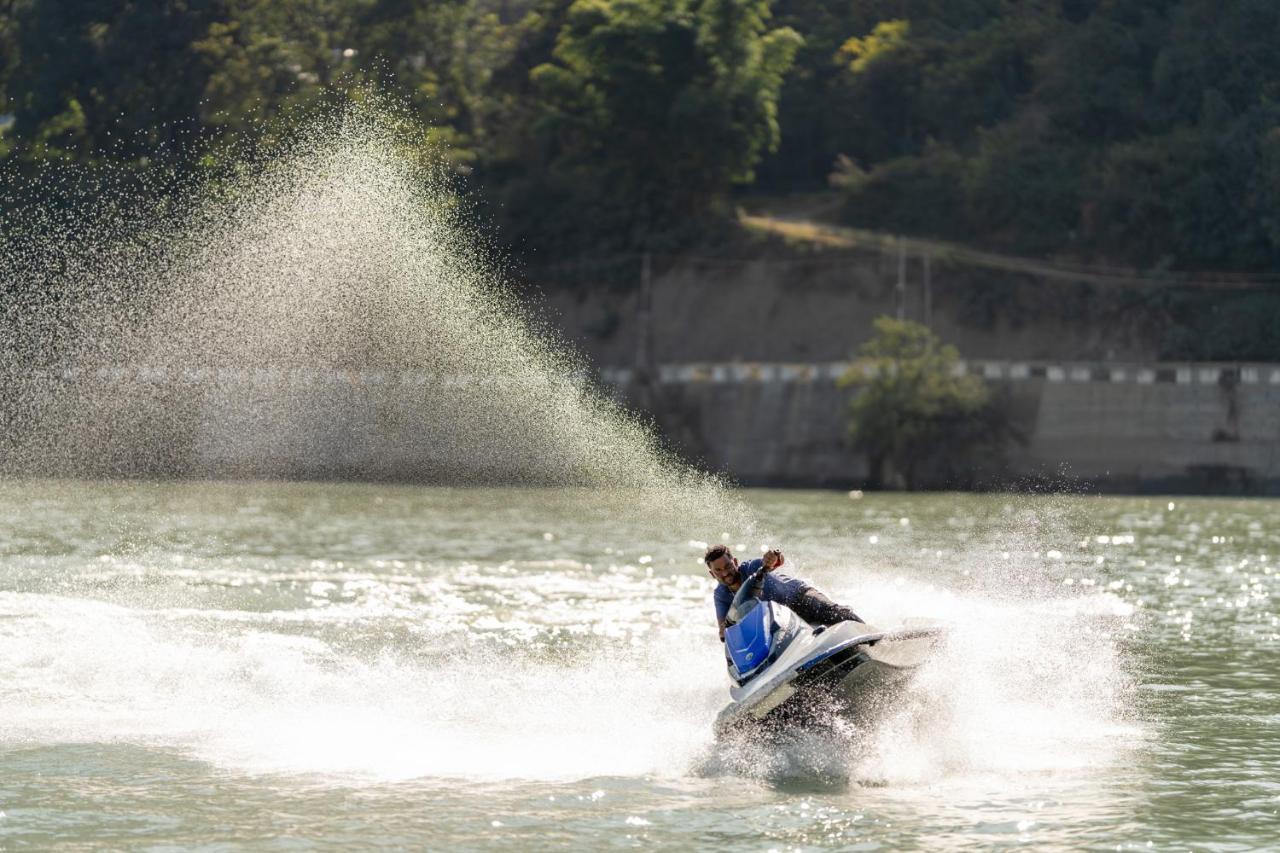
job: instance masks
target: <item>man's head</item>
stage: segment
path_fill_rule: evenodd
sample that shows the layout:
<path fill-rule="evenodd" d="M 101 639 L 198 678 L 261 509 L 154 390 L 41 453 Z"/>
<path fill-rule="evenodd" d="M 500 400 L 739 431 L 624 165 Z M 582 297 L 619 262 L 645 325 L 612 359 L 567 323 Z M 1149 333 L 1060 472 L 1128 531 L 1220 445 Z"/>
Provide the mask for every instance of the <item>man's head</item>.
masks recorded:
<path fill-rule="evenodd" d="M 726 545 L 714 545 L 709 548 L 704 556 L 704 561 L 707 565 L 711 576 L 721 583 L 730 586 L 740 583 L 741 579 L 737 560 Z"/>

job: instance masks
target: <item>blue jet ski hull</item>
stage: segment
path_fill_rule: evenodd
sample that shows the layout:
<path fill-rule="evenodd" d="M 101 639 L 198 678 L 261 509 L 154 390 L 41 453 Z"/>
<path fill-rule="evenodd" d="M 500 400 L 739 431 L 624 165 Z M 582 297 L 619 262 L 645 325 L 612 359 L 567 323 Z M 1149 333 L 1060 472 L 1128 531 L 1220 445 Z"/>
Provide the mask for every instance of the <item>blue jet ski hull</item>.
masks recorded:
<path fill-rule="evenodd" d="M 730 657 L 730 676 L 739 683 L 730 689 L 734 701 L 721 711 L 716 720 L 717 732 L 727 732 L 747 726 L 813 725 L 838 718 L 857 723 L 868 721 L 881 713 L 929 657 L 944 632 L 942 628 L 904 628 L 886 632 L 861 623 L 847 622 L 824 628 L 812 628 L 782 608 L 774 612 L 782 626 L 774 631 L 773 653 L 767 664 L 743 677 Z"/>

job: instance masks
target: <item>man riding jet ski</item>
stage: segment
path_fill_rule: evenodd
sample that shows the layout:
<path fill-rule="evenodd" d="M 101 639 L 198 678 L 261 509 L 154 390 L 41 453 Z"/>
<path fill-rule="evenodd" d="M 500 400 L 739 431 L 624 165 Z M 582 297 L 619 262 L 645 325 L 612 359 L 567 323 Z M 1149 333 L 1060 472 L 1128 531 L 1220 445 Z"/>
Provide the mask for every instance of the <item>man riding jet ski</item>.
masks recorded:
<path fill-rule="evenodd" d="M 791 577 L 774 570 L 785 563 L 785 557 L 780 550 L 768 549 L 761 558 L 740 563 L 726 545 L 714 545 L 709 548 L 703 558 L 710 573 L 719 583 L 713 595 L 721 640 L 725 638 L 726 617 L 731 601 L 744 582 L 760 573 L 762 585 L 759 598 L 785 605 L 812 625 L 831 625 L 848 620 L 861 622 L 860 617 L 850 609 L 837 604 L 811 585 L 800 579 Z"/>
<path fill-rule="evenodd" d="M 740 565 L 723 545 L 707 551 L 706 561 L 713 576 L 720 581 L 715 597 L 730 677 L 732 702 L 717 716 L 716 729 L 723 733 L 747 724 L 801 724 L 828 721 L 837 716 L 865 720 L 875 713 L 925 660 L 943 630 L 936 627 L 883 631 L 864 624 L 855 614 L 798 579 L 771 574 L 785 560 L 779 551 L 768 551 L 763 559 Z"/>

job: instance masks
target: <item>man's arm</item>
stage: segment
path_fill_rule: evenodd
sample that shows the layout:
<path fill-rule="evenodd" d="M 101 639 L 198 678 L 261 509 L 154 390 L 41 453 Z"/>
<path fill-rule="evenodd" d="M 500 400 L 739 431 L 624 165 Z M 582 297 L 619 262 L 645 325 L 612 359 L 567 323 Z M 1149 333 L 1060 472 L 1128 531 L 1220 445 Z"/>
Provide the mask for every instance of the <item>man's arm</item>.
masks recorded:
<path fill-rule="evenodd" d="M 722 586 L 718 586 L 713 594 L 713 598 L 719 631 L 720 640 L 724 642 L 724 636 L 727 625 L 728 610 L 731 603 L 731 598 L 728 594 L 728 590 Z"/>
<path fill-rule="evenodd" d="M 763 570 L 767 572 L 783 565 L 786 559 L 780 549 L 770 549 L 763 554 L 762 563 Z"/>

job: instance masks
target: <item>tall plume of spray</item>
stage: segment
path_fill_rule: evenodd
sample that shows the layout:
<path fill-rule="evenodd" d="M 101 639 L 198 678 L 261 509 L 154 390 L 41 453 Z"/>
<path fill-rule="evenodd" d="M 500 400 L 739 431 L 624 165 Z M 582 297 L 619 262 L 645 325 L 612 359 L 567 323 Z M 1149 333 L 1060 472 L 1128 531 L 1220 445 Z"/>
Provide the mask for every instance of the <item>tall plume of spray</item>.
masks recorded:
<path fill-rule="evenodd" d="M 75 239 L 43 209 L 9 210 L 0 249 L 0 276 L 11 283 L 5 308 L 6 433 L 2 467 L 8 474 L 358 476 L 461 484 L 488 483 L 592 487 L 633 515 L 638 505 L 658 523 L 691 535 L 720 529 L 751 530 L 749 515 L 715 480 L 672 459 L 644 426 L 582 380 L 586 368 L 552 332 L 528 318 L 501 284 L 501 271 L 440 165 L 409 153 L 413 124 L 376 97 L 321 109 L 293 133 L 285 150 L 169 196 L 164 206 L 111 196 Z M 43 238 L 12 239 L 42 229 Z"/>

